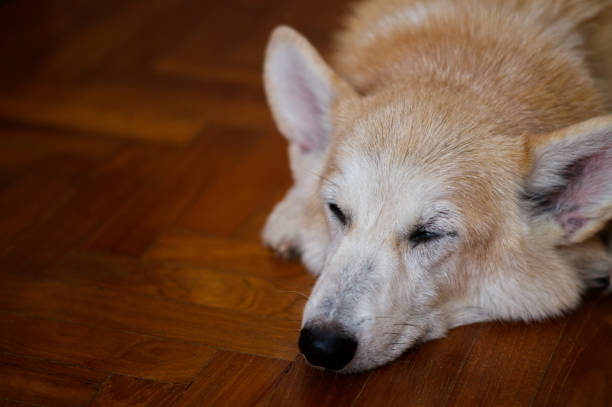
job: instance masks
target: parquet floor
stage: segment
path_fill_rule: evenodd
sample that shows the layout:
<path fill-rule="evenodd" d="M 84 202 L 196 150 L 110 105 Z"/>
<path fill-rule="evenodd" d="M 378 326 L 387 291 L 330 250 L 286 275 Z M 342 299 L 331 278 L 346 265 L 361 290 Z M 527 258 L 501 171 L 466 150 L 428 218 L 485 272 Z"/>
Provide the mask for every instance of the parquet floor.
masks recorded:
<path fill-rule="evenodd" d="M 36 1 L 0 0 L 0 289 L 0 406 L 244 406 L 438 406 L 442 405 L 529 406 L 553 405 L 612 406 L 612 298 L 593 293 L 578 311 L 561 319 L 539 324 L 488 323 L 455 329 L 447 338 L 420 346 L 387 367 L 357 376 L 340 376 L 308 368 L 296 347 L 302 307 L 313 281 L 300 265 L 275 258 L 259 243 L 259 232 L 266 215 L 290 183 L 284 142 L 275 129 L 262 96 L 260 73 L 264 43 L 274 24 L 291 23 L 323 49 L 346 3 L 320 0 L 140 0 Z"/>

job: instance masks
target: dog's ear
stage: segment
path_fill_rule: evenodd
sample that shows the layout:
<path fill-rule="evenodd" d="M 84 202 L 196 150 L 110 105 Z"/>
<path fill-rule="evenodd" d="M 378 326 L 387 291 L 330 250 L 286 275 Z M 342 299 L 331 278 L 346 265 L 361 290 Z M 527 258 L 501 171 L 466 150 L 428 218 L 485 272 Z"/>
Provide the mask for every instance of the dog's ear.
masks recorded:
<path fill-rule="evenodd" d="M 332 131 L 331 111 L 334 101 L 341 97 L 354 95 L 352 88 L 335 74 L 306 39 L 290 27 L 280 26 L 273 31 L 267 47 L 264 66 L 264 80 L 266 95 L 275 120 L 280 131 L 289 141 L 297 144 L 302 152 L 321 151 L 328 145 Z"/>
<path fill-rule="evenodd" d="M 605 222 L 612 218 L 612 114 L 588 120 L 551 133 L 534 136 L 529 139 L 529 147 L 532 159 L 532 169 L 527 181 L 526 193 L 531 205 L 531 210 L 537 215 L 543 215 L 553 220 L 563 233 L 558 244 L 567 244 L 580 242 L 591 236 L 604 226 Z"/>

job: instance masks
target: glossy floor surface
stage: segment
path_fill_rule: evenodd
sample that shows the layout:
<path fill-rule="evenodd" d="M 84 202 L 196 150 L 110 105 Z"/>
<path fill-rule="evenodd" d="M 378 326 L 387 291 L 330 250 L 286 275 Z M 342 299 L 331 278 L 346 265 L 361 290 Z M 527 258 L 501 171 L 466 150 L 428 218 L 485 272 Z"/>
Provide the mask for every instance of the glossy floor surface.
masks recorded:
<path fill-rule="evenodd" d="M 282 22 L 297 27 L 323 49 L 347 4 L 320 0 L 255 0 L 37 1 L 0 0 L 0 303 L 0 406 L 186 406 L 193 405 L 254 406 L 478 406 L 612 406 L 612 298 L 592 294 L 580 309 L 566 317 L 539 324 L 488 323 L 454 329 L 447 338 L 422 345 L 388 366 L 361 375 L 341 376 L 308 368 L 297 349 L 301 311 L 313 281 L 300 264 L 277 259 L 260 244 L 259 233 L 266 215 L 291 183 L 283 138 L 275 130 L 262 94 L 260 72 L 264 45 L 271 29 Z"/>

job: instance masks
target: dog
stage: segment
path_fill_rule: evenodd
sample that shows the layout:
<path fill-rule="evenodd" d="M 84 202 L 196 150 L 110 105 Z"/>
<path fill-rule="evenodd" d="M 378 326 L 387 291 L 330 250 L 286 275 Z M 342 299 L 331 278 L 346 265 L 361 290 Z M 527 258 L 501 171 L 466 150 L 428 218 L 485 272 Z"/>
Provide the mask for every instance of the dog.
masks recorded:
<path fill-rule="evenodd" d="M 612 268 L 607 225 L 612 217 L 612 120 L 611 109 L 612 25 L 601 22 L 611 16 L 609 0 L 367 0 L 356 4 L 337 37 L 329 65 L 303 36 L 285 25 L 272 32 L 265 54 L 264 87 L 273 118 L 287 141 L 294 184 L 270 215 L 262 231 L 264 243 L 285 257 L 298 252 L 305 266 L 318 277 L 304 310 L 298 347 L 312 366 L 347 373 L 371 369 L 392 361 L 416 343 L 443 337 L 450 328 L 477 322 L 495 320 L 535 321 L 558 316 L 578 306 L 583 291 L 608 279 Z"/>

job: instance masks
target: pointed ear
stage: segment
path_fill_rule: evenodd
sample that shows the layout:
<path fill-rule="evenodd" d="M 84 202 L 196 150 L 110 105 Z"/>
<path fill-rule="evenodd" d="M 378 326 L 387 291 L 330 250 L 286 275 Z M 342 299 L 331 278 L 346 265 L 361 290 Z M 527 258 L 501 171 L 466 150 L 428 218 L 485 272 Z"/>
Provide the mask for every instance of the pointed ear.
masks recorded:
<path fill-rule="evenodd" d="M 527 196 L 532 206 L 532 211 L 537 215 L 547 215 L 560 227 L 563 235 L 559 244 L 567 244 L 580 242 L 591 236 L 603 227 L 606 221 L 612 218 L 612 114 L 592 119 L 549 134 L 530 137 L 529 144 L 532 160 L 532 169 L 527 182 Z"/>
<path fill-rule="evenodd" d="M 303 152 L 318 151 L 323 150 L 329 143 L 332 131 L 331 109 L 334 101 L 341 97 L 356 95 L 350 86 L 336 75 L 305 38 L 289 27 L 280 26 L 273 31 L 267 47 L 264 66 L 264 80 L 266 95 L 275 120 L 280 131 L 289 141 L 297 144 Z"/>

